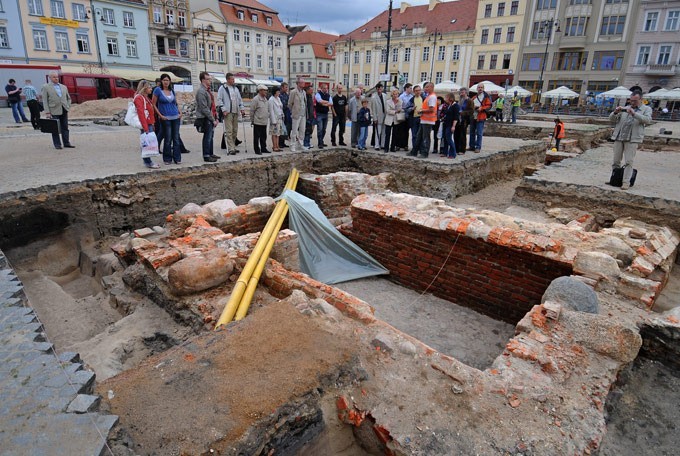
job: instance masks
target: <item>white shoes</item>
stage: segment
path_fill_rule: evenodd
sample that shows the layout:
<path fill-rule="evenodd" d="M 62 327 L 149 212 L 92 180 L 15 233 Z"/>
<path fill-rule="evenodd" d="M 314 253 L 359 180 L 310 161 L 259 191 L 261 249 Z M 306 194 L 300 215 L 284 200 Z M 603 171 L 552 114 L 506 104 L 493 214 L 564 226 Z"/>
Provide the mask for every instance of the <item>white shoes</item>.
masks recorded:
<path fill-rule="evenodd" d="M 628 182 L 624 182 L 621 187 L 622 190 L 628 190 L 630 187 L 630 183 Z"/>

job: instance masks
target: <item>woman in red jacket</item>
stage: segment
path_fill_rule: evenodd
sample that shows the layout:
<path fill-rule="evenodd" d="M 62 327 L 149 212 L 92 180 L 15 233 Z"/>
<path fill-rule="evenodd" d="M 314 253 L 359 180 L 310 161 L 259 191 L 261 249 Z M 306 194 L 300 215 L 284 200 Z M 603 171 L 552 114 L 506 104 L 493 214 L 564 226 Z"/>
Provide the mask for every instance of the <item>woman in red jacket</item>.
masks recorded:
<path fill-rule="evenodd" d="M 142 128 L 141 133 L 147 133 L 154 132 L 154 126 L 155 120 L 154 107 L 149 99 L 149 95 L 152 91 L 151 85 L 147 80 L 143 80 L 138 83 L 137 92 L 133 100 Z M 151 158 L 143 158 L 144 165 L 148 168 L 156 169 L 160 167 L 159 165 L 153 162 Z"/>

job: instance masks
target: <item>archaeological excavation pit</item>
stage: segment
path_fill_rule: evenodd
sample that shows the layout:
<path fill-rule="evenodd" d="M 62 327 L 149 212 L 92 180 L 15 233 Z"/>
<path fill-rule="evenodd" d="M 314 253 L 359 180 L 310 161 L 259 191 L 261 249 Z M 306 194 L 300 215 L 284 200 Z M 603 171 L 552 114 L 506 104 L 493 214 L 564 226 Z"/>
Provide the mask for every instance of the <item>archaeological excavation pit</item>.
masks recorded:
<path fill-rule="evenodd" d="M 379 154 L 367 159 L 335 151 L 326 157 L 310 158 L 299 191 L 315 199 L 341 232 L 389 269 L 390 275 L 328 286 L 299 273 L 297 233 L 281 231 L 247 318 L 216 332 L 212 330 L 242 267 L 275 204 L 270 197 L 281 190 L 288 158 L 186 175 L 124 177 L 88 183 L 88 195 L 62 188 L 52 194 L 49 209 L 70 219 L 70 227 L 54 224 L 54 233 L 33 243 L 5 249 L 58 350 L 76 351 L 97 374 L 96 392 L 103 397 L 102 409 L 121 418 L 109 442 L 115 454 L 457 454 L 488 453 L 531 454 L 597 452 L 606 430 L 604 403 L 619 374 L 635 361 L 646 335 L 639 330 L 669 277 L 678 243 L 677 235 L 665 228 L 624 219 L 599 227 L 595 217 L 581 214 L 548 224 L 528 221 L 493 212 L 448 205 L 458 196 L 517 173 L 524 166 L 505 157 L 505 169 L 489 160 L 466 172 L 428 163 L 415 170 L 398 162 L 384 175 Z M 546 291 L 561 276 L 588 288 L 600 309 L 587 311 Z M 677 324 L 660 312 L 662 330 L 674 337 Z M 7 244 L 24 242 L 5 229 L 2 233 Z M 215 188 L 238 204 L 214 200 Z M 5 204 L 4 211 L 27 211 L 25 206 Z M 231 173 L 231 189 L 219 181 Z M 364 173 L 327 173 L 337 168 Z M 48 315 L 57 300 L 61 312 Z M 199 268 L 206 263 L 221 276 Z"/>

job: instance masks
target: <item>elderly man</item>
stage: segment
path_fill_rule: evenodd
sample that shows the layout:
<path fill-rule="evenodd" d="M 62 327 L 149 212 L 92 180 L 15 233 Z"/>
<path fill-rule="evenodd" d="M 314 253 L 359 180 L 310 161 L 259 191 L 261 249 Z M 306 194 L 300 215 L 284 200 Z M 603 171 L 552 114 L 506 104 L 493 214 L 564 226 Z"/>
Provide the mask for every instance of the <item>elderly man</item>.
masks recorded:
<path fill-rule="evenodd" d="M 270 117 L 270 108 L 267 97 L 267 87 L 263 85 L 257 85 L 258 95 L 251 100 L 250 109 L 250 117 L 253 128 L 253 143 L 255 154 L 260 155 L 263 153 L 272 153 L 267 148 L 266 142 L 267 138 L 267 127 Z"/>
<path fill-rule="evenodd" d="M 492 108 L 492 104 L 491 97 L 484 90 L 484 85 L 480 82 L 477 86 L 477 95 L 472 100 L 473 112 L 473 116 L 470 129 L 470 148 L 476 153 L 481 152 L 485 122 Z"/>
<path fill-rule="evenodd" d="M 288 105 L 291 113 L 292 123 L 290 134 L 290 138 L 291 142 L 290 147 L 292 152 L 304 149 L 303 142 L 305 133 L 307 114 L 307 100 L 305 88 L 305 81 L 301 78 L 297 78 L 297 87 L 290 92 Z"/>
<path fill-rule="evenodd" d="M 361 108 L 362 94 L 361 89 L 357 88 L 354 92 L 354 96 L 349 100 L 348 105 L 348 115 L 351 122 L 351 133 L 350 142 L 352 149 L 357 147 L 360 130 L 358 119 L 358 113 Z"/>
<path fill-rule="evenodd" d="M 59 123 L 61 132 L 61 138 L 63 141 L 63 147 L 68 148 L 76 148 L 69 142 L 68 115 L 68 111 L 71 106 L 71 98 L 65 85 L 59 83 L 59 77 L 56 71 L 49 72 L 49 82 L 43 85 L 41 91 L 42 98 L 47 117 L 57 119 Z M 60 140 L 59 133 L 52 133 L 53 142 L 55 149 L 62 149 L 62 143 Z"/>
<path fill-rule="evenodd" d="M 623 181 L 621 189 L 626 191 L 630 186 L 630 182 L 633 172 L 633 165 L 638 145 L 643 141 L 645 132 L 645 126 L 652 124 L 652 109 L 648 106 L 641 104 L 642 93 L 638 91 L 634 91 L 630 97 L 630 104 L 625 107 L 618 106 L 609 116 L 609 120 L 616 123 L 612 138 L 614 140 L 612 169 L 620 168 L 622 159 L 623 159 Z"/>
<path fill-rule="evenodd" d="M 373 119 L 373 135 L 371 143 L 375 148 L 375 150 L 379 150 L 384 147 L 385 131 L 385 124 L 384 124 L 386 113 L 385 103 L 388 100 L 383 92 L 383 87 L 382 83 L 378 83 L 375 87 L 376 91 L 371 97 L 371 103 L 370 108 Z"/>
<path fill-rule="evenodd" d="M 245 110 L 239 89 L 235 84 L 235 76 L 231 73 L 225 73 L 226 83 L 220 86 L 218 91 L 216 104 L 223 114 L 226 142 L 228 154 L 232 155 L 239 152 L 236 148 L 237 135 L 238 129 L 239 113 L 244 116 Z"/>

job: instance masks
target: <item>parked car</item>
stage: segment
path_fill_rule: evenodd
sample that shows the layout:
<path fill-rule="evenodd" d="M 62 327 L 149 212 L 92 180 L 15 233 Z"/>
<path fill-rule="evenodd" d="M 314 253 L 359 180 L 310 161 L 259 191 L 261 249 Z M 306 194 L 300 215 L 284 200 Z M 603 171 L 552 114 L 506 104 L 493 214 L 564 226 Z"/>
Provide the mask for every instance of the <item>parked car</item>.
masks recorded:
<path fill-rule="evenodd" d="M 74 103 L 81 103 L 85 101 L 120 97 L 125 98 L 131 98 L 135 95 L 135 91 L 126 80 L 113 75 L 103 74 L 75 73 L 60 73 L 59 79 L 61 83 L 67 87 Z"/>

